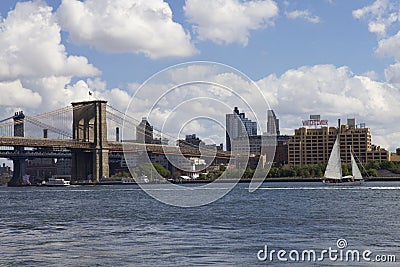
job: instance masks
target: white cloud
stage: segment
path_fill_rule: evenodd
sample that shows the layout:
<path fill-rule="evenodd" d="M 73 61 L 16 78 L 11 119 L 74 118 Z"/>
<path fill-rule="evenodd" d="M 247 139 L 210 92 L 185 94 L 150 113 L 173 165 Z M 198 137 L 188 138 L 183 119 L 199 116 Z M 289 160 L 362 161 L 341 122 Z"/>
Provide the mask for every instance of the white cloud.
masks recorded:
<path fill-rule="evenodd" d="M 400 34 L 400 30 L 396 35 L 383 39 L 378 42 L 378 46 L 375 51 L 376 55 L 394 57 L 395 63 L 389 66 L 385 70 L 385 76 L 388 82 L 393 84 L 400 88 Z"/>
<path fill-rule="evenodd" d="M 393 57 L 398 61 L 400 61 L 400 30 L 397 34 L 388 38 L 380 40 L 378 44 L 378 48 L 374 51 L 379 55 L 384 55 Z"/>
<path fill-rule="evenodd" d="M 388 29 L 397 21 L 399 21 L 400 13 L 400 4 L 398 1 L 382 0 L 376 0 L 373 4 L 364 7 L 353 11 L 352 14 L 354 18 L 359 19 L 365 19 L 369 20 L 369 31 L 376 34 L 380 37 L 382 37 L 386 35 Z"/>
<path fill-rule="evenodd" d="M 369 31 L 373 33 L 375 33 L 379 35 L 385 35 L 386 31 L 386 25 L 384 23 L 376 22 L 370 22 L 368 26 Z"/>
<path fill-rule="evenodd" d="M 388 82 L 400 87 L 399 79 L 400 77 L 400 70 L 399 66 L 400 58 L 400 32 L 396 26 L 398 26 L 400 22 L 400 1 L 381 0 L 377 0 L 372 4 L 353 11 L 353 17 L 357 19 L 365 19 L 369 21 L 368 27 L 369 31 L 376 34 L 378 38 L 378 46 L 375 50 L 375 53 L 380 56 L 394 57 L 395 63 L 385 69 L 385 75 Z"/>
<path fill-rule="evenodd" d="M 3 108 L 1 112 L 3 116 L 9 116 L 18 109 L 22 109 L 30 116 L 70 105 L 71 101 L 87 100 L 88 89 L 85 82 L 77 82 L 71 86 L 72 77 L 79 77 L 94 76 L 100 74 L 99 70 L 89 63 L 86 57 L 69 55 L 61 41 L 61 30 L 50 7 L 43 1 L 37 0 L 26 2 L 18 2 L 13 10 L 9 11 L 6 17 L 1 20 L 0 25 L 0 91 L 3 96 L 0 100 L 0 104 Z"/>
<path fill-rule="evenodd" d="M 106 82 L 102 80 L 98 77 L 94 78 L 96 79 L 88 79 L 87 82 L 88 86 L 93 89 L 96 90 L 102 91 L 106 90 L 107 86 Z"/>
<path fill-rule="evenodd" d="M 16 80 L 11 82 L 0 82 L 0 91 L 2 95 L 0 99 L 0 106 L 3 107 L 8 106 L 19 107 L 23 106 L 24 107 L 32 108 L 36 107 L 40 105 L 42 101 L 42 97 L 37 93 L 23 87 L 20 81 Z"/>
<path fill-rule="evenodd" d="M 320 17 L 311 14 L 309 10 L 294 10 L 296 11 L 286 12 L 285 11 L 285 15 L 290 19 L 303 19 L 311 23 L 319 23 L 320 21 Z"/>
<path fill-rule="evenodd" d="M 378 74 L 378 73 L 372 70 L 370 71 L 368 71 L 362 74 L 362 76 L 365 76 L 371 79 L 372 80 L 378 80 L 379 75 Z"/>
<path fill-rule="evenodd" d="M 373 79 L 376 73 L 371 72 L 364 75 L 355 75 L 347 66 L 337 67 L 333 65 L 315 65 L 291 69 L 279 76 L 272 74 L 256 82 L 270 105 L 276 112 L 281 122 L 282 132 L 286 134 L 293 134 L 293 129 L 301 127 L 301 120 L 307 119 L 310 114 L 320 114 L 324 119 L 328 119 L 331 126 L 336 126 L 338 117 L 344 121 L 348 118 L 355 117 L 358 123 L 364 122 L 370 127 L 376 144 L 392 149 L 387 144 L 394 145 L 393 139 L 388 138 L 395 133 L 400 131 L 400 126 L 396 125 L 400 118 L 400 91 L 391 84 L 386 82 L 378 82 Z M 173 133 L 175 128 L 197 116 L 208 116 L 225 125 L 225 114 L 230 113 L 233 106 L 238 106 L 241 112 L 246 112 L 246 116 L 251 117 L 251 108 L 255 111 L 262 128 L 265 132 L 264 118 L 268 106 L 255 99 L 256 93 L 246 80 L 234 73 L 217 73 L 215 68 L 204 66 L 184 66 L 171 72 L 169 77 L 177 84 L 185 83 L 185 79 L 190 80 L 196 80 L 195 69 L 199 70 L 199 76 L 207 80 L 235 90 L 235 95 L 229 93 L 222 87 L 214 87 L 207 84 L 191 84 L 177 88 L 165 95 L 161 92 L 173 87 L 160 83 L 148 85 L 140 95 L 142 97 L 136 101 L 133 109 L 138 118 L 153 109 L 149 120 L 156 128 L 161 129 L 169 114 L 170 116 L 166 132 Z M 200 119 L 184 129 L 186 133 L 197 133 L 201 139 L 213 136 L 221 136 L 217 143 L 223 139 L 224 132 L 218 127 L 214 129 L 207 127 Z M 197 97 L 209 97 L 209 99 L 197 99 L 186 104 L 180 103 Z M 172 111 L 173 107 L 179 107 L 177 111 Z M 193 132 L 193 124 L 197 130 Z M 157 106 L 152 105 L 157 101 Z"/>
<path fill-rule="evenodd" d="M 194 24 L 193 30 L 197 35 L 199 40 L 210 40 L 218 44 L 223 44 L 238 43 L 246 47 L 249 39 L 250 30 L 256 30 L 274 24 L 273 20 L 278 14 L 278 6 L 273 0 L 257 1 L 223 0 L 187 0 L 184 7 L 185 14 L 188 20 Z"/>
<path fill-rule="evenodd" d="M 397 86 L 397 88 L 400 88 L 400 62 L 398 62 L 396 63 L 391 65 L 385 69 L 385 75 L 388 82 L 393 84 Z"/>
<path fill-rule="evenodd" d="M 37 92 L 38 95 L 42 96 L 42 105 L 34 111 L 39 112 L 53 110 L 68 106 L 73 102 L 86 101 L 96 99 L 102 99 L 107 100 L 109 104 L 121 110 L 127 109 L 126 108 L 130 99 L 130 95 L 125 91 L 118 88 L 106 89 L 106 83 L 98 79 L 93 80 L 89 78 L 87 81 L 79 80 L 74 83 L 71 83 L 71 77 L 57 77 L 53 76 L 40 79 L 24 80 L 23 85 L 27 88 L 29 88 L 33 91 Z M 88 95 L 90 90 L 93 96 Z"/>
<path fill-rule="evenodd" d="M 370 15 L 378 16 L 382 15 L 382 12 L 387 8 L 389 0 L 376 0 L 372 5 L 366 6 L 362 8 L 355 10 L 352 13 L 354 18 L 360 19 L 365 16 Z"/>
<path fill-rule="evenodd" d="M 40 0 L 31 2 L 18 2 L 14 10 L 10 11 L 0 23 L 0 91 L 3 95 L 1 99 L 0 104 L 3 108 L 2 115 L 9 116 L 18 109 L 22 109 L 30 116 L 69 105 L 71 100 L 82 99 L 83 93 L 72 92 L 66 87 L 71 81 L 72 77 L 87 76 L 93 76 L 99 74 L 99 70 L 89 63 L 86 57 L 68 55 L 64 46 L 61 42 L 60 28 L 56 21 L 51 7 L 47 6 L 45 2 Z"/>
<path fill-rule="evenodd" d="M 126 91 L 119 88 L 112 88 L 111 90 L 107 90 L 102 92 L 99 92 L 98 95 L 99 98 L 107 100 L 109 105 L 110 105 L 118 109 L 119 111 L 124 112 L 126 109 L 128 105 L 131 98 L 131 95 Z"/>
<path fill-rule="evenodd" d="M 190 35 L 186 33 L 181 25 L 173 21 L 172 16 L 172 12 L 168 4 L 162 0 L 106 0 L 102 1 L 88 0 L 82 2 L 77 0 L 63 0 L 57 11 L 58 20 L 64 30 L 68 31 L 73 41 L 79 44 L 88 44 L 105 51 L 120 53 L 128 52 L 135 53 L 143 53 L 152 58 L 175 56 L 183 57 L 190 56 L 196 53 L 195 47 L 191 44 Z"/>
<path fill-rule="evenodd" d="M 63 45 L 61 43 L 60 28 L 54 18 L 51 7 L 40 1 L 17 3 L 15 9 L 9 12 L 7 17 L 0 24 L 0 80 L 13 80 L 21 78 L 44 77 L 51 75 L 70 76 L 89 76 L 99 74 L 99 70 L 92 66 L 85 57 L 79 56 L 68 56 Z"/>
<path fill-rule="evenodd" d="M 367 123 L 367 127 L 371 127 L 375 140 L 384 140 L 383 144 L 394 144 L 386 137 L 395 132 L 400 131 L 400 127 L 395 126 L 400 117 L 400 106 L 397 104 L 400 100 L 400 92 L 388 83 L 378 82 L 364 76 L 355 75 L 350 71 L 348 67 L 336 67 L 332 65 L 317 65 L 313 66 L 306 66 L 289 70 L 279 77 L 275 75 L 270 75 L 257 82 L 260 88 L 270 90 L 269 97 L 273 97 L 272 101 L 272 105 L 276 112 L 282 123 L 281 127 L 290 131 L 286 134 L 293 134 L 293 129 L 300 127 L 301 120 L 307 118 L 311 114 L 321 114 L 322 117 L 330 119 L 331 125 L 336 125 L 336 119 L 340 118 L 345 119 L 343 116 L 356 117 L 358 121 Z M 390 128 L 384 127 L 388 125 L 392 125 Z M 377 129 L 383 130 L 378 132 Z"/>

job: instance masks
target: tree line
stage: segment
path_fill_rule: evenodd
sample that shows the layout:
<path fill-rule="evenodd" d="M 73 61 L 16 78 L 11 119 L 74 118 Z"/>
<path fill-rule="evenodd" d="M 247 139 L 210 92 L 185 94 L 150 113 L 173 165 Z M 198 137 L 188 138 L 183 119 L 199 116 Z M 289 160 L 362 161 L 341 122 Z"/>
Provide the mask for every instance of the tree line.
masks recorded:
<path fill-rule="evenodd" d="M 271 178 L 276 178 L 297 177 L 306 178 L 323 177 L 327 165 L 322 163 L 310 165 L 289 166 L 281 163 L 273 163 L 267 175 L 265 170 L 261 170 L 260 176 L 264 172 L 264 177 Z M 400 164 L 395 162 L 387 161 L 380 162 L 374 161 L 376 162 L 370 162 L 364 165 L 359 165 L 359 168 L 363 177 L 378 177 L 378 170 L 387 170 L 396 174 L 400 174 Z M 236 177 L 240 175 L 242 179 L 251 179 L 255 173 L 254 169 L 239 170 L 235 169 L 225 171 L 227 167 L 221 165 L 219 169 L 208 173 L 200 175 L 200 179 L 206 179 L 213 180 L 221 176 L 225 172 L 229 172 L 224 176 L 229 177 Z M 352 174 L 351 164 L 342 164 L 342 172 L 344 176 Z"/>
<path fill-rule="evenodd" d="M 266 169 L 260 169 L 257 173 L 257 177 L 278 178 L 297 177 L 306 178 L 318 178 L 323 177 L 326 168 L 326 164 L 319 163 L 319 164 L 308 165 L 290 166 L 279 163 L 273 163 L 268 173 Z M 199 179 L 204 180 L 214 180 L 220 177 L 228 179 L 240 177 L 243 179 L 252 179 L 255 173 L 255 170 L 250 168 L 244 169 L 229 169 L 224 165 L 220 165 L 218 168 L 207 173 L 201 173 Z M 380 162 L 374 161 L 376 162 L 370 162 L 364 165 L 359 165 L 359 168 L 363 177 L 378 177 L 378 170 L 387 170 L 396 174 L 400 174 L 400 164 L 395 162 L 387 161 Z M 159 164 L 155 163 L 153 164 L 147 163 L 133 168 L 134 176 L 137 177 L 145 175 L 151 180 L 154 176 L 152 165 L 161 176 L 165 178 L 177 178 L 180 176 L 180 172 L 172 174 L 165 168 Z M 344 176 L 352 174 L 351 168 L 351 164 L 342 164 L 342 171 Z M 118 173 L 114 176 L 130 176 L 130 172 L 125 172 L 123 173 Z"/>

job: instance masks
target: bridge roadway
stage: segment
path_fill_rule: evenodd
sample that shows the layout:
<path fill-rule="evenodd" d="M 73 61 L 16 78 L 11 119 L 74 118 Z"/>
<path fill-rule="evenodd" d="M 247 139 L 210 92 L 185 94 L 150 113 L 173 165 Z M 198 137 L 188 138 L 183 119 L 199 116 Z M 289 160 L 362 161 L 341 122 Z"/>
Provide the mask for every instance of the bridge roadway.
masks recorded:
<path fill-rule="evenodd" d="M 220 151 L 215 151 L 206 149 L 199 151 L 199 149 L 193 148 L 160 145 L 154 144 L 145 144 L 129 142 L 108 142 L 107 146 L 103 146 L 103 149 L 109 149 L 109 153 L 118 152 L 139 152 L 143 152 L 145 151 L 156 154 L 182 154 L 186 156 L 206 156 L 222 158 L 229 158 L 231 153 Z M 11 147 L 10 146 L 40 148 L 51 148 L 57 151 L 49 152 L 43 152 L 41 153 L 53 157 L 58 157 L 62 158 L 63 153 L 56 150 L 65 149 L 84 149 L 91 150 L 95 149 L 94 144 L 90 142 L 84 142 L 67 139 L 58 139 L 36 138 L 18 137 L 0 136 L 0 146 Z M 17 156 L 17 152 L 4 150 L 0 152 L 0 156 Z M 38 155 L 42 152 L 27 152 L 33 157 L 45 157 Z"/>
<path fill-rule="evenodd" d="M 36 158 L 71 158 L 72 153 L 68 150 L 56 151 L 58 150 L 46 151 L 27 150 L 23 151 L 5 150 L 0 150 L 0 158 L 25 158 L 29 159 Z"/>
<path fill-rule="evenodd" d="M 58 139 L 36 138 L 19 137 L 9 136 L 0 136 L 0 146 L 9 146 L 30 147 L 53 148 L 71 148 L 88 149 L 92 149 L 92 143 L 81 142 L 69 139 Z"/>

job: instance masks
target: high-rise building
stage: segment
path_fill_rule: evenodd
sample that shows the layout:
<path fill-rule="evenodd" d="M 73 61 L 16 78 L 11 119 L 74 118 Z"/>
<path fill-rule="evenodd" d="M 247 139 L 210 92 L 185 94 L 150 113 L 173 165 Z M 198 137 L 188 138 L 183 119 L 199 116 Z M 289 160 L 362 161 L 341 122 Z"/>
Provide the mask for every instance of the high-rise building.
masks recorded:
<path fill-rule="evenodd" d="M 279 136 L 280 135 L 279 124 L 279 119 L 277 119 L 275 114 L 273 110 L 268 110 L 267 113 L 267 135 L 275 135 Z"/>
<path fill-rule="evenodd" d="M 139 143 L 144 143 L 149 144 L 153 143 L 153 128 L 147 120 L 147 118 L 145 117 L 143 117 L 141 122 L 136 128 L 136 141 Z"/>
<path fill-rule="evenodd" d="M 244 136 L 253 136 L 257 135 L 257 123 L 252 121 L 245 117 L 245 113 L 240 113 L 238 107 L 234 107 L 233 114 L 226 114 L 226 150 L 231 152 L 231 139 L 233 139 Z"/>

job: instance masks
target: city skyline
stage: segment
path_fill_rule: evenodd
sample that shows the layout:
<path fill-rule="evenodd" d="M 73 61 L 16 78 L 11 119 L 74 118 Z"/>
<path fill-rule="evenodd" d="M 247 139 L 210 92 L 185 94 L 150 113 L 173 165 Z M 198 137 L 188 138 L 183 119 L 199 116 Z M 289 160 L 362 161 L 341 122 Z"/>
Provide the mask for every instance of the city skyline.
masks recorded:
<path fill-rule="evenodd" d="M 143 82 L 156 72 L 178 63 L 201 60 L 214 61 L 229 65 L 241 71 L 255 81 L 262 91 L 279 119 L 282 134 L 291 134 L 309 114 L 320 114 L 334 126 L 338 118 L 356 118 L 372 130 L 373 142 L 393 151 L 399 146 L 400 128 L 397 124 L 400 114 L 398 103 L 400 99 L 400 69 L 399 65 L 400 31 L 399 15 L 400 3 L 384 0 L 342 1 L 338 0 L 306 1 L 241 1 L 237 0 L 209 1 L 188 0 L 184 1 L 137 1 L 127 0 L 105 1 L 95 4 L 90 0 L 22 1 L 6 0 L 0 3 L 1 26 L 0 39 L 1 55 L 0 78 L 0 89 L 3 93 L 0 115 L 3 119 L 10 116 L 17 110 L 23 110 L 28 115 L 38 114 L 66 106 L 72 102 L 93 99 L 107 99 L 115 107 L 125 110 L 132 95 Z M 226 138 L 202 123 L 187 128 L 183 134 L 191 134 L 194 128 L 199 136 L 210 133 L 207 137 L 219 144 Z M 173 108 L 180 99 L 172 99 L 168 104 Z M 243 106 L 243 111 L 250 115 L 251 111 Z M 138 113 L 138 119 L 147 114 Z M 232 79 L 227 84 L 238 82 Z"/>

